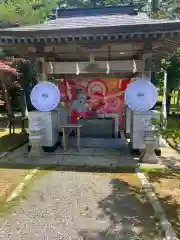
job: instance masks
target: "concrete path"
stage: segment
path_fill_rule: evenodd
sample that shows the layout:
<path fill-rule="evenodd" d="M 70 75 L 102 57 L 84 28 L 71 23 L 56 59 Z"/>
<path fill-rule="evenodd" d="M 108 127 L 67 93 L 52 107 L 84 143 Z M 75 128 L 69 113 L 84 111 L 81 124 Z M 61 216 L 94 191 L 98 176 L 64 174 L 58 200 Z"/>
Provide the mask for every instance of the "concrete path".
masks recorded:
<path fill-rule="evenodd" d="M 159 240 L 161 239 L 156 229 L 155 223 L 152 219 L 153 212 L 151 206 L 145 202 L 137 188 L 127 184 L 125 181 L 121 180 L 114 175 L 108 174 L 103 174 L 99 175 L 91 173 L 61 172 L 51 172 L 37 181 L 27 199 L 20 203 L 13 214 L 8 215 L 0 220 L 0 240 L 53 240 L 57 239 L 68 240 L 107 240 L 133 240 L 137 239 L 150 240 Z"/>
<path fill-rule="evenodd" d="M 180 154 L 175 150 L 169 146 L 167 144 L 167 147 L 161 148 L 162 154 L 162 160 L 163 164 L 164 164 L 173 169 L 175 169 L 180 170 Z"/>

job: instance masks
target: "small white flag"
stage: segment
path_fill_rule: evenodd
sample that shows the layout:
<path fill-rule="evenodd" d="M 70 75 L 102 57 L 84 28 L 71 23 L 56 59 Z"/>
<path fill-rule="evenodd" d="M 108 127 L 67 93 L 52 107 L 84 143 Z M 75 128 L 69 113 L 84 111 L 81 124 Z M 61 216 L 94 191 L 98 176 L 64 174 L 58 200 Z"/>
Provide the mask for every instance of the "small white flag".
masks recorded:
<path fill-rule="evenodd" d="M 134 59 L 133 60 L 133 73 L 136 73 L 137 71 L 136 63 Z"/>
<path fill-rule="evenodd" d="M 108 60 L 106 63 L 107 63 L 107 69 L 106 74 L 109 74 L 110 72 L 110 68 Z"/>
<path fill-rule="evenodd" d="M 76 75 L 79 75 L 80 73 L 79 65 L 77 61 L 76 66 Z"/>
<path fill-rule="evenodd" d="M 50 62 L 49 61 L 50 70 L 50 74 L 53 74 L 54 72 L 53 64 Z"/>

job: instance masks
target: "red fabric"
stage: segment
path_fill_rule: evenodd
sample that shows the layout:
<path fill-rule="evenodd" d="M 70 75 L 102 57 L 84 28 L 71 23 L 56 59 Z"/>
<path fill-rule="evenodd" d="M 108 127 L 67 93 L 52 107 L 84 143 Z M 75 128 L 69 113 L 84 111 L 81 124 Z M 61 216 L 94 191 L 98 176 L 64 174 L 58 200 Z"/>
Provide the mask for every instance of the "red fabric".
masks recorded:
<path fill-rule="evenodd" d="M 17 74 L 17 70 L 15 68 L 11 68 L 11 67 L 5 64 L 1 61 L 0 62 L 0 71 L 14 73 L 12 74 Z"/>
<path fill-rule="evenodd" d="M 95 92 L 91 94 L 92 95 L 87 97 L 87 102 L 91 104 L 92 108 L 92 111 L 94 111 L 98 109 L 103 107 L 105 104 L 105 99 L 104 95 L 100 92 Z"/>
<path fill-rule="evenodd" d="M 77 118 L 82 116 L 91 116 L 95 114 L 104 113 L 119 113 L 119 121 L 120 127 L 124 127 L 124 114 L 123 116 L 124 108 L 124 95 L 123 91 L 125 91 L 128 85 L 131 81 L 131 79 L 124 78 L 122 79 L 114 78 L 110 79 L 96 78 L 92 78 L 77 77 L 66 80 L 66 85 L 60 81 L 59 86 L 61 93 L 61 102 L 67 102 L 71 105 L 77 98 L 78 92 L 79 94 L 80 88 L 86 95 L 86 102 L 91 110 L 87 113 L 77 112 L 77 109 L 70 114 L 71 120 L 72 118 L 72 123 L 77 123 Z"/>
<path fill-rule="evenodd" d="M 125 91 L 129 83 L 130 84 L 131 83 L 131 79 L 125 79 L 123 80 L 122 78 L 121 82 L 122 80 L 121 85 L 121 89 L 119 90 L 124 91 Z"/>

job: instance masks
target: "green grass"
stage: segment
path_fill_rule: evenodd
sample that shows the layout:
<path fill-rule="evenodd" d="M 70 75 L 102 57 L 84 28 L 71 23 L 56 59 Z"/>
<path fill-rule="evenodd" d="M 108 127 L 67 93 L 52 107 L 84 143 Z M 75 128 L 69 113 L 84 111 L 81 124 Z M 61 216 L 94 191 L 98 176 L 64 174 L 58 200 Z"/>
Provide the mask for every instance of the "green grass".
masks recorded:
<path fill-rule="evenodd" d="M 180 119 L 178 119 L 177 114 L 180 114 L 180 109 L 178 112 L 175 103 L 177 101 L 178 93 L 177 91 L 176 91 L 171 98 L 170 115 L 167 120 L 167 133 L 164 134 L 166 135 L 165 137 L 169 139 L 171 139 L 176 143 L 180 143 Z M 158 104 L 155 108 L 158 111 L 162 112 L 162 106 Z M 162 102 L 163 98 L 162 96 L 158 96 L 158 102 Z M 171 114 L 174 112 L 176 114 Z"/>
<path fill-rule="evenodd" d="M 0 130 L 0 137 L 1 137 L 9 135 L 9 129 L 8 128 L 4 128 Z M 20 128 L 16 128 L 15 130 L 15 134 L 20 134 L 21 133 L 21 129 Z"/>
<path fill-rule="evenodd" d="M 10 135 L 5 135 L 0 137 L 0 152 L 7 152 L 13 149 L 14 148 L 19 146 L 26 142 L 28 140 L 28 136 L 26 134 L 22 133 L 18 133 Z"/>
<path fill-rule="evenodd" d="M 162 173 L 166 173 L 168 170 L 166 168 L 162 168 L 150 167 L 139 167 L 140 170 L 145 173 L 151 172 Z"/>
<path fill-rule="evenodd" d="M 167 125 L 167 129 L 171 130 L 173 132 L 172 136 L 168 137 L 171 138 L 177 143 L 180 143 L 180 121 L 177 117 L 177 116 L 170 115 L 168 118 Z"/>
<path fill-rule="evenodd" d="M 176 91 L 172 94 L 171 101 L 172 106 L 176 101 L 178 97 L 178 91 Z M 158 96 L 158 101 L 162 101 L 163 100 L 163 96 L 161 95 Z"/>
<path fill-rule="evenodd" d="M 171 129 L 180 129 L 180 119 L 177 118 L 177 116 L 170 115 L 168 118 L 168 122 L 167 125 L 168 123 L 167 127 Z"/>

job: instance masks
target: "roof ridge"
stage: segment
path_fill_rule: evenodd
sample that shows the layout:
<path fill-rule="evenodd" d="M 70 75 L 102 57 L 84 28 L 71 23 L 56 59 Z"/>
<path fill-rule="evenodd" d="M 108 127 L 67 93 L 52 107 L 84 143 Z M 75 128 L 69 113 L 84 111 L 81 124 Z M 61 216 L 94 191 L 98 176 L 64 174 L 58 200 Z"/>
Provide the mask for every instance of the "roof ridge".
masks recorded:
<path fill-rule="evenodd" d="M 73 19 L 76 18 L 78 20 L 83 20 L 96 18 L 100 19 L 100 18 L 104 19 L 102 18 L 107 18 L 111 17 L 111 19 L 114 15 L 117 18 L 122 18 L 123 16 L 123 19 L 126 18 L 128 19 L 128 17 L 131 18 L 132 16 L 133 15 L 128 15 L 124 13 L 125 14 L 112 14 L 106 15 L 108 14 L 100 15 L 82 16 L 77 16 L 69 17 L 69 16 L 61 18 L 54 19 L 46 21 L 40 25 L 45 24 L 52 24 L 56 23 L 60 21 L 65 21 L 66 19 L 70 20 L 72 17 Z M 143 19 L 147 20 L 148 19 L 152 19 L 145 13 L 138 13 L 135 17 L 139 19 L 140 19 L 144 20 Z"/>
<path fill-rule="evenodd" d="M 136 5 L 130 4 L 126 4 L 128 5 L 111 6 L 107 6 L 92 8 L 60 8 L 62 9 L 55 8 L 52 10 L 52 14 L 49 17 L 50 21 L 53 17 L 53 20 L 57 18 L 73 17 L 84 16 L 97 16 L 103 15 L 120 14 L 137 15 L 138 11 Z"/>

